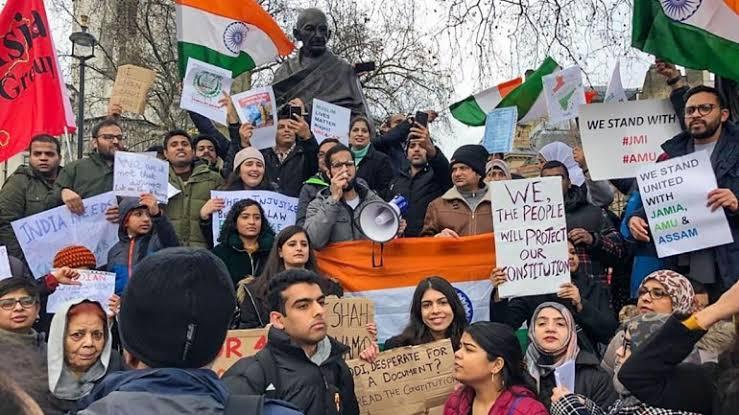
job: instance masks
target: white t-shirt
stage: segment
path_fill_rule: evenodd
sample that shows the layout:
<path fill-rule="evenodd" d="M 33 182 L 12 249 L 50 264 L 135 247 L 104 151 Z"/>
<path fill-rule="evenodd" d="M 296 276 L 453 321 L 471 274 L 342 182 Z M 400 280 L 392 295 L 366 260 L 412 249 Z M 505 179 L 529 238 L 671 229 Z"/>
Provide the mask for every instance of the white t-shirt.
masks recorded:
<path fill-rule="evenodd" d="M 696 152 L 704 150 L 706 151 L 709 159 L 711 159 L 712 155 L 718 141 L 713 141 L 713 142 L 706 144 L 699 144 L 695 143 L 694 146 Z"/>
<path fill-rule="evenodd" d="M 353 210 L 357 208 L 360 203 L 360 199 L 359 196 L 358 196 L 353 199 L 349 200 L 345 200 L 345 203 L 350 206 Z"/>

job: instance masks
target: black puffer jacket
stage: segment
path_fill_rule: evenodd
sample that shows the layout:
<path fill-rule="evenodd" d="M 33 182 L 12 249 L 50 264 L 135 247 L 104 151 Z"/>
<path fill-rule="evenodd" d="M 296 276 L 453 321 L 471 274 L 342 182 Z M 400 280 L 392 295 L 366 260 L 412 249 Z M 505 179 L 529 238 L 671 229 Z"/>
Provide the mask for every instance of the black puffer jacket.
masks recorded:
<path fill-rule="evenodd" d="M 394 172 L 392 164 L 389 157 L 383 153 L 376 150 L 371 143 L 368 151 L 357 167 L 356 174 L 356 178 L 361 178 L 367 183 L 368 187 L 381 197 L 386 198 L 388 189 L 394 176 Z"/>

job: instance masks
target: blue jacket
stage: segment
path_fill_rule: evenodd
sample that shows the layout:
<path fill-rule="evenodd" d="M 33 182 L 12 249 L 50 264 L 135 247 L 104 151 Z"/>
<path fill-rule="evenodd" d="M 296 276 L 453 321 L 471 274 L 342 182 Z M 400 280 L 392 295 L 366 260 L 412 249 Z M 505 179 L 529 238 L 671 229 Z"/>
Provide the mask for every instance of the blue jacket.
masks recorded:
<path fill-rule="evenodd" d="M 639 191 L 633 191 L 630 195 L 623 213 L 624 220 L 620 224 L 620 232 L 626 243 L 632 245 L 634 258 L 632 265 L 632 270 L 630 284 L 630 292 L 631 298 L 636 298 L 639 287 L 646 276 L 653 272 L 664 268 L 663 261 L 657 256 L 656 249 L 652 243 L 644 243 L 635 240 L 632 235 L 628 226 L 628 220 L 634 213 L 643 208 L 643 204 L 640 195 Z"/>

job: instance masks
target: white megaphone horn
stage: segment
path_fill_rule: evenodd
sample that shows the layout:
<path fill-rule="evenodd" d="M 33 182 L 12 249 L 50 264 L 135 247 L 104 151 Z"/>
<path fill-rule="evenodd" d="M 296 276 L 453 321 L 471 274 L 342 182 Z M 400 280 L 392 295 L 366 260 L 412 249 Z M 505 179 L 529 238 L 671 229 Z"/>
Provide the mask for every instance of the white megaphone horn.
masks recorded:
<path fill-rule="evenodd" d="M 369 239 L 378 243 L 385 243 L 393 239 L 398 233 L 402 216 L 407 210 L 408 204 L 406 200 L 403 196 L 398 195 L 392 199 L 389 203 L 382 201 L 372 201 L 363 206 L 359 213 L 359 226 L 362 233 Z"/>

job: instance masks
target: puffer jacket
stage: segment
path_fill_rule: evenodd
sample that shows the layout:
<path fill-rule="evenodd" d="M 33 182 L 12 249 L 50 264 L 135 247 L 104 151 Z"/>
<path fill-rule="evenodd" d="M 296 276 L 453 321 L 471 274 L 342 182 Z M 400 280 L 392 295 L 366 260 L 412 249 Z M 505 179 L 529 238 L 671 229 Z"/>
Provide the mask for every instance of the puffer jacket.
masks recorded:
<path fill-rule="evenodd" d="M 165 248 L 180 246 L 173 226 L 161 210 L 159 215 L 152 218 L 152 228 L 148 234 L 131 239 L 124 225 L 124 219 L 130 211 L 140 205 L 138 198 L 123 198 L 119 204 L 120 219 L 119 230 L 119 242 L 109 250 L 106 268 L 108 272 L 116 273 L 115 291 L 119 296 L 123 292 L 136 264 L 147 256 Z"/>
<path fill-rule="evenodd" d="M 67 188 L 75 192 L 83 199 L 107 192 L 112 191 L 113 187 L 113 163 L 109 165 L 98 152 L 92 152 L 86 157 L 72 162 L 65 165 L 57 179 L 52 189 L 46 196 L 46 208 L 48 209 L 59 206 L 63 204 L 61 193 L 63 189 Z"/>
<path fill-rule="evenodd" d="M 9 256 L 14 256 L 20 259 L 24 258 L 23 253 L 12 229 L 11 222 L 46 210 L 46 197 L 54 184 L 29 166 L 22 165 L 6 180 L 0 192 L 0 245 L 6 245 Z M 57 174 L 61 174 L 61 167 Z"/>
<path fill-rule="evenodd" d="M 485 194 L 475 207 L 470 206 L 455 186 L 450 189 L 440 197 L 431 202 L 427 209 L 421 236 L 433 236 L 447 228 L 453 230 L 461 237 L 493 232 L 491 197 L 491 189 L 486 184 Z"/>
<path fill-rule="evenodd" d="M 525 387 L 519 386 L 513 386 L 503 391 L 498 397 L 488 413 L 488 415 L 548 415 L 546 408 L 537 400 L 535 394 Z M 468 415 L 472 413 L 472 405 L 475 397 L 475 393 L 473 389 L 469 387 L 461 387 L 451 394 L 444 405 L 443 415 Z"/>
<path fill-rule="evenodd" d="M 209 169 L 208 165 L 203 163 L 195 163 L 191 175 L 187 181 L 183 181 L 170 166 L 169 183 L 182 192 L 170 199 L 166 208 L 166 213 L 173 224 L 179 240 L 182 246 L 207 248 L 208 244 L 206 238 L 201 231 L 200 224 L 200 210 L 210 198 L 210 192 L 219 188 L 224 183 L 221 175 Z"/>

